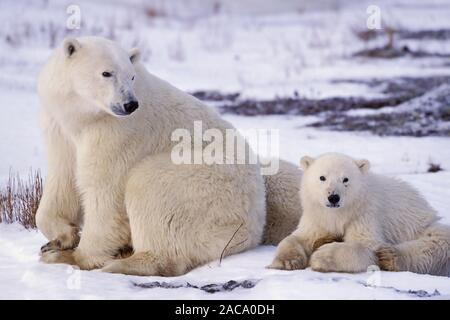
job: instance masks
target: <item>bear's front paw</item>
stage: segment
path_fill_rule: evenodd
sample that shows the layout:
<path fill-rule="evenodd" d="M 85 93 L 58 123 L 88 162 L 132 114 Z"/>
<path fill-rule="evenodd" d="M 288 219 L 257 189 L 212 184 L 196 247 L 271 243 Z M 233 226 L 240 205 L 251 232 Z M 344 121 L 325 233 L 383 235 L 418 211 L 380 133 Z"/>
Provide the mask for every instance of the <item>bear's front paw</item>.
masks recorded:
<path fill-rule="evenodd" d="M 292 270 L 303 269 L 307 267 L 308 263 L 308 258 L 302 246 L 295 242 L 287 240 L 288 241 L 283 241 L 278 248 L 276 257 L 268 268 L 274 269 L 287 270 Z"/>
<path fill-rule="evenodd" d="M 378 264 L 381 270 L 390 271 L 400 271 L 401 269 L 400 264 L 399 253 L 397 249 L 393 247 L 382 247 L 376 251 L 376 255 L 378 259 Z"/>
<path fill-rule="evenodd" d="M 277 257 L 274 260 L 267 268 L 271 269 L 288 270 L 294 270 L 305 269 L 307 266 L 307 261 L 306 257 L 301 256 L 299 255 L 300 256 L 281 259 Z"/>
<path fill-rule="evenodd" d="M 59 236 L 52 240 L 47 243 L 40 248 L 41 253 L 44 253 L 48 251 L 55 250 L 59 250 L 74 249 L 78 244 L 80 240 L 79 230 L 76 226 L 71 226 L 68 232 Z"/>
<path fill-rule="evenodd" d="M 325 236 L 327 237 L 320 238 L 313 242 L 313 252 L 317 250 L 324 245 L 327 244 L 335 242 L 341 242 L 343 241 L 342 237 L 336 236 Z"/>
<path fill-rule="evenodd" d="M 320 249 L 312 254 L 310 261 L 310 265 L 312 270 L 322 272 L 335 272 L 339 271 L 337 267 L 336 259 L 332 249 L 334 243 L 330 243 L 332 244 L 327 244 L 323 245 Z"/>
<path fill-rule="evenodd" d="M 40 253 L 41 255 L 49 251 L 61 250 L 61 248 L 59 240 L 56 239 L 48 242 L 40 248 Z"/>

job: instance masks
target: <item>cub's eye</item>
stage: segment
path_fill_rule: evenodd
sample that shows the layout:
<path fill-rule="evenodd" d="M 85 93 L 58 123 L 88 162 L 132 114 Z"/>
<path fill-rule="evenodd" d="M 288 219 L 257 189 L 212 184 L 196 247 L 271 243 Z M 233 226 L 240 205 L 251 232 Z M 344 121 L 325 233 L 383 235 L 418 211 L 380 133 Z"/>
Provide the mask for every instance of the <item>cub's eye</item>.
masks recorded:
<path fill-rule="evenodd" d="M 105 77 L 110 77 L 113 75 L 109 72 L 106 72 L 106 71 L 102 73 L 102 76 Z"/>
<path fill-rule="evenodd" d="M 134 81 L 135 77 L 134 75 L 132 78 L 132 81 Z"/>
<path fill-rule="evenodd" d="M 343 181 L 343 183 L 346 183 L 350 180 L 348 178 L 344 178 Z"/>
<path fill-rule="evenodd" d="M 326 178 L 324 176 L 320 176 L 320 180 L 322 181 L 326 181 Z"/>

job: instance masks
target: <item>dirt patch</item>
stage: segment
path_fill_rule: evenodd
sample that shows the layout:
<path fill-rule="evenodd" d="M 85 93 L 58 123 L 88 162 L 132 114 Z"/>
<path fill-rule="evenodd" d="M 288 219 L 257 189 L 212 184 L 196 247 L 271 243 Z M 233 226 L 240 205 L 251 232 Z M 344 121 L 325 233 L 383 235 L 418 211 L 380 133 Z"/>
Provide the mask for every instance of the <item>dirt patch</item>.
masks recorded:
<path fill-rule="evenodd" d="M 296 96 L 269 100 L 240 99 L 238 94 L 221 94 L 217 92 L 210 94 L 204 93 L 197 96 L 205 100 L 210 101 L 207 97 L 213 97 L 214 104 L 223 113 L 231 113 L 245 116 L 268 115 L 316 115 L 321 119 L 311 125 L 312 127 L 323 128 L 340 131 L 368 131 L 378 135 L 442 136 L 450 136 L 450 84 L 447 91 L 446 85 L 450 83 L 450 76 L 435 76 L 422 78 L 404 77 L 388 79 L 348 80 L 335 80 L 331 83 L 353 83 L 364 84 L 383 96 L 376 98 L 352 97 L 340 97 L 321 99 L 309 99 Z M 391 106 L 394 112 L 372 112 L 366 115 L 352 115 L 347 112 L 353 110 L 370 110 L 374 111 Z M 395 111 L 399 106 L 408 106 L 402 111 Z"/>
<path fill-rule="evenodd" d="M 404 44 L 399 44 L 399 40 L 406 40 L 418 42 L 430 40 L 439 41 L 448 41 L 450 38 L 450 29 L 422 30 L 408 30 L 402 29 L 398 30 L 388 27 L 384 27 L 383 29 L 377 30 L 370 30 L 356 31 L 354 32 L 357 38 L 363 42 L 367 43 L 378 38 L 385 38 L 387 43 L 383 46 L 379 46 L 374 48 L 368 48 L 354 53 L 355 57 L 375 58 L 384 59 L 391 59 L 404 57 L 419 58 L 433 57 L 438 58 L 449 58 L 450 54 L 446 53 L 433 52 L 422 50 L 415 50 Z"/>
<path fill-rule="evenodd" d="M 408 100 L 408 97 L 392 97 L 369 99 L 357 97 L 349 97 L 347 98 L 338 97 L 334 98 L 320 99 L 292 98 L 279 98 L 272 100 L 265 100 L 261 101 L 248 99 L 225 104 L 220 106 L 220 110 L 225 113 L 232 113 L 240 115 L 252 116 L 257 115 L 278 115 L 282 114 L 295 115 L 316 115 L 328 112 L 341 112 L 359 108 L 370 109 L 378 109 L 388 105 L 397 105 Z"/>
<path fill-rule="evenodd" d="M 399 38 L 403 39 L 426 40 L 438 40 L 443 41 L 450 40 L 450 29 L 438 29 L 434 30 L 420 30 L 416 31 L 408 30 L 399 30 L 394 33 L 397 34 Z"/>
<path fill-rule="evenodd" d="M 450 84 L 445 83 L 417 97 L 414 97 L 407 101 L 392 108 L 384 109 L 379 112 L 359 115 L 351 115 L 343 113 L 335 113 L 332 115 L 326 115 L 324 119 L 312 124 L 313 127 L 323 127 L 334 130 L 357 131 L 369 131 L 379 135 L 401 135 L 416 136 L 420 137 L 425 136 L 450 136 Z"/>
<path fill-rule="evenodd" d="M 410 46 L 404 45 L 400 47 L 385 45 L 385 46 L 368 49 L 366 49 L 359 51 L 354 54 L 355 57 L 378 58 L 390 59 L 403 57 L 420 58 L 432 57 L 439 58 L 449 58 L 450 54 L 435 52 L 430 52 L 422 50 L 414 50 L 409 47 Z"/>
<path fill-rule="evenodd" d="M 212 101 L 236 101 L 237 97 L 238 99 L 240 95 L 240 93 L 233 93 L 225 94 L 218 91 L 196 91 L 191 93 L 192 95 L 201 100 Z"/>
<path fill-rule="evenodd" d="M 420 96 L 442 85 L 443 84 L 450 83 L 450 76 L 435 76 L 431 77 L 402 77 L 387 79 L 360 79 L 356 80 L 352 79 L 345 79 L 333 80 L 330 82 L 338 84 L 345 83 L 362 84 L 367 86 L 373 90 L 389 97 L 397 97 L 403 102 Z"/>
<path fill-rule="evenodd" d="M 432 114 L 418 112 L 412 113 L 399 113 L 372 115 L 355 117 L 342 115 L 330 117 L 326 117 L 325 119 L 310 125 L 311 127 L 324 128 L 337 131 L 368 131 L 380 136 L 413 136 L 417 137 L 432 136 L 450 136 L 450 126 L 443 127 L 439 124 L 442 120 Z"/>
<path fill-rule="evenodd" d="M 166 289 L 170 289 L 189 288 L 201 290 L 211 294 L 219 292 L 227 292 L 232 291 L 238 288 L 251 289 L 257 284 L 258 280 L 249 280 L 239 281 L 231 280 L 225 283 L 213 284 L 209 284 L 201 286 L 193 285 L 187 282 L 183 284 L 178 284 L 163 282 L 156 281 L 147 283 L 133 283 L 134 286 L 146 289 L 161 288 Z"/>

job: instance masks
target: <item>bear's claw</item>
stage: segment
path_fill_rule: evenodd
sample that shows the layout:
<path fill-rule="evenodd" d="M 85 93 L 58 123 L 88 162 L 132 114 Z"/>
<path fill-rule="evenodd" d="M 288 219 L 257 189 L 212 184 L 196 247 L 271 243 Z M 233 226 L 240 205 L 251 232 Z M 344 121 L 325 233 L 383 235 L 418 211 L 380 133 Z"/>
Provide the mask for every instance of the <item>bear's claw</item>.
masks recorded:
<path fill-rule="evenodd" d="M 41 247 L 40 250 L 41 254 L 52 250 L 61 250 L 61 243 L 59 240 L 55 239 L 55 240 L 50 241 Z"/>

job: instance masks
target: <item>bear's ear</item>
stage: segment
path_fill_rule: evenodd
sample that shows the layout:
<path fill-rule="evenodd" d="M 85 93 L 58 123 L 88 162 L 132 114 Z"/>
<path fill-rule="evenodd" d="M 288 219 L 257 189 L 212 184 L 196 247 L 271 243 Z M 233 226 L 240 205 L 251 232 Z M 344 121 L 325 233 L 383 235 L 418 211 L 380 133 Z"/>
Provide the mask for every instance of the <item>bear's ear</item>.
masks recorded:
<path fill-rule="evenodd" d="M 355 162 L 358 167 L 362 173 L 365 173 L 369 171 L 370 167 L 370 162 L 368 160 L 364 159 L 358 159 L 360 160 L 355 160 Z"/>
<path fill-rule="evenodd" d="M 129 50 L 129 57 L 132 64 L 133 62 L 133 64 L 139 61 L 140 57 L 140 50 L 137 48 L 133 48 Z"/>
<path fill-rule="evenodd" d="M 72 57 L 80 48 L 81 46 L 77 39 L 71 38 L 67 38 L 69 39 L 65 39 L 63 45 L 63 49 L 65 53 L 68 58 Z"/>
<path fill-rule="evenodd" d="M 313 163 L 315 159 L 309 156 L 305 156 L 301 158 L 300 162 L 300 166 L 305 170 Z"/>

